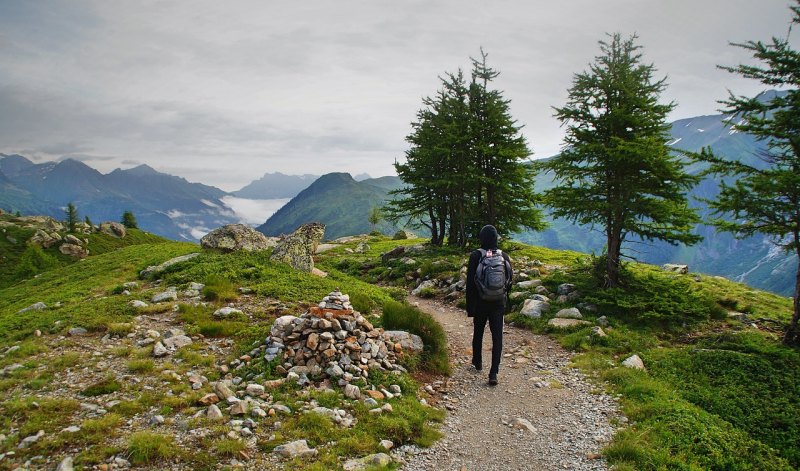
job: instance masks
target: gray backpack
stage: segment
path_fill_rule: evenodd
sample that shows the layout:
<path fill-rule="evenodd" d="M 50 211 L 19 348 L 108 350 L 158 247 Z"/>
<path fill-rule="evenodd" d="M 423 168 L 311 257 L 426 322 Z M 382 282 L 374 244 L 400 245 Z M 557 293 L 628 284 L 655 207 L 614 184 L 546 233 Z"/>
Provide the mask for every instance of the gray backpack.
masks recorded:
<path fill-rule="evenodd" d="M 500 301 L 504 299 L 508 287 L 510 286 L 512 269 L 510 265 L 502 255 L 501 250 L 491 250 L 479 249 L 481 256 L 476 271 L 475 280 L 480 298 L 486 301 Z"/>

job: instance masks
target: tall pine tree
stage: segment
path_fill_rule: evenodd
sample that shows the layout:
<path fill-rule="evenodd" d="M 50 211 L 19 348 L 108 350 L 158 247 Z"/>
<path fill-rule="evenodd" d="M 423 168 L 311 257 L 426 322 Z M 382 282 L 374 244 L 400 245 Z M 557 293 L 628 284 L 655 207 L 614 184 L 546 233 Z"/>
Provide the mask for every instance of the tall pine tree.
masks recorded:
<path fill-rule="evenodd" d="M 563 152 L 542 167 L 553 171 L 558 182 L 557 186 L 545 192 L 545 202 L 553 208 L 553 215 L 583 224 L 602 227 L 606 235 L 605 283 L 612 287 L 620 285 L 620 265 L 623 243 L 633 236 L 649 241 L 658 239 L 671 243 L 696 243 L 701 238 L 690 232 L 699 219 L 695 211 L 688 207 L 686 194 L 699 180 L 686 173 L 683 162 L 668 148 L 669 130 L 665 118 L 675 105 L 659 103 L 660 95 L 666 87 L 665 79 L 654 80 L 655 67 L 641 62 L 640 46 L 635 45 L 636 35 L 624 40 L 617 34 L 609 35 L 610 42 L 600 41 L 601 53 L 590 66 L 589 70 L 575 75 L 566 106 L 555 109 L 555 115 L 567 128 Z"/>
<path fill-rule="evenodd" d="M 736 74 L 759 81 L 768 86 L 786 87 L 786 91 L 769 99 L 730 95 L 728 100 L 721 102 L 728 108 L 724 112 L 739 115 L 742 119 L 735 129 L 750 134 L 767 143 L 767 154 L 762 156 L 765 165 L 753 166 L 704 151 L 698 158 L 710 163 L 709 173 L 731 177 L 731 183 L 721 182 L 719 198 L 709 203 L 718 216 L 733 216 L 728 219 L 717 218 L 713 222 L 718 229 L 732 232 L 738 237 L 747 237 L 759 233 L 775 236 L 775 243 L 787 251 L 796 253 L 798 260 L 792 318 L 784 336 L 784 343 L 792 345 L 800 344 L 800 329 L 797 322 L 800 317 L 800 52 L 791 48 L 787 39 L 774 38 L 768 43 L 750 41 L 733 45 L 751 52 L 762 66 L 742 65 L 722 68 Z M 800 24 L 800 6 L 791 7 L 793 15 L 792 24 Z"/>
<path fill-rule="evenodd" d="M 395 164 L 397 172 L 407 186 L 394 192 L 395 198 L 387 207 L 387 217 L 394 221 L 409 218 L 430 229 L 432 245 L 442 245 L 446 238 L 449 244 L 461 246 L 476 238 L 481 227 L 486 224 L 494 224 L 501 234 L 509 234 L 524 227 L 536 230 L 543 228 L 541 212 L 535 208 L 532 166 L 525 162 L 530 153 L 517 125 L 510 115 L 509 104 L 500 91 L 490 89 L 489 84 L 499 74 L 486 65 L 486 54 L 481 50 L 481 60 L 474 60 L 471 81 L 467 85 L 462 71 L 441 77 L 442 87 L 434 98 L 426 98 L 409 135 L 406 139 L 412 147 L 406 152 L 406 162 Z"/>

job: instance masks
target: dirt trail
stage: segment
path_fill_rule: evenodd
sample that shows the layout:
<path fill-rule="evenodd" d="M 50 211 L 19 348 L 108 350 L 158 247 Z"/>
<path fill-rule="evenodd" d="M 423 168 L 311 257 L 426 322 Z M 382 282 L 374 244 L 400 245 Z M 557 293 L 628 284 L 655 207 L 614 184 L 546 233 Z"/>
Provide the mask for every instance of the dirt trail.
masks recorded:
<path fill-rule="evenodd" d="M 484 370 L 478 373 L 470 363 L 471 353 L 472 323 L 463 310 L 431 300 L 411 298 L 423 310 L 432 314 L 447 332 L 453 373 L 441 386 L 442 400 L 449 411 L 442 429 L 445 437 L 432 447 L 407 458 L 404 470 L 567 470 L 607 470 L 607 465 L 598 453 L 614 432 L 609 419 L 618 415 L 615 399 L 601 393 L 576 370 L 567 367 L 571 354 L 546 337 L 506 325 L 504 332 L 504 357 L 501 363 L 498 386 L 488 386 L 488 367 L 491 356 L 491 336 L 487 328 L 484 338 Z M 533 426 L 528 428 L 520 418 L 526 420 Z"/>

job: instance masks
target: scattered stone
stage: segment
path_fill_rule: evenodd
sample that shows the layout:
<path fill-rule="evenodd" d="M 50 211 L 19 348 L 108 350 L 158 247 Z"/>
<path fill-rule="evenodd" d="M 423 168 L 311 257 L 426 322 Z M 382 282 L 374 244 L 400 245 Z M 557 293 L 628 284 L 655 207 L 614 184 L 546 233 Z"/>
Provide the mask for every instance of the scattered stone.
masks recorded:
<path fill-rule="evenodd" d="M 536 433 L 538 430 L 534 427 L 530 421 L 524 418 L 516 418 L 511 422 L 511 426 L 522 430 L 526 430 L 532 433 Z"/>
<path fill-rule="evenodd" d="M 520 314 L 528 317 L 537 318 L 541 317 L 543 312 L 547 311 L 551 308 L 549 302 L 537 299 L 532 298 L 530 299 L 526 299 L 520 312 Z"/>
<path fill-rule="evenodd" d="M 210 393 L 205 395 L 197 401 L 202 405 L 207 406 L 209 406 L 217 403 L 221 400 L 220 399 L 218 395 L 214 393 Z"/>
<path fill-rule="evenodd" d="M 247 415 L 250 409 L 250 404 L 249 400 L 246 401 L 240 401 L 236 402 L 231 406 L 230 410 L 230 414 L 234 416 L 241 415 Z"/>
<path fill-rule="evenodd" d="M 156 415 L 150 418 L 149 425 L 152 426 L 161 425 L 165 423 L 165 418 L 161 415 Z"/>
<path fill-rule="evenodd" d="M 265 393 L 265 387 L 261 385 L 257 384 L 248 384 L 246 388 L 246 392 L 248 395 L 255 396 L 259 396 Z"/>
<path fill-rule="evenodd" d="M 413 290 L 411 294 L 415 296 L 420 296 L 424 291 L 429 290 L 436 290 L 437 288 L 436 282 L 433 279 L 424 281 L 418 286 Z"/>
<path fill-rule="evenodd" d="M 572 319 L 582 319 L 582 315 L 579 309 L 574 307 L 563 309 L 556 314 L 555 318 Z"/>
<path fill-rule="evenodd" d="M 413 353 L 419 353 L 423 351 L 424 345 L 420 336 L 404 331 L 384 331 L 384 336 L 388 339 L 396 344 L 400 344 L 403 351 L 407 351 Z"/>
<path fill-rule="evenodd" d="M 599 326 L 603 327 L 607 327 L 609 324 L 607 317 L 608 316 L 602 316 L 598 318 L 597 318 L 596 322 Z"/>
<path fill-rule="evenodd" d="M 177 300 L 178 296 L 177 291 L 175 287 L 171 287 L 166 290 L 153 296 L 151 300 L 154 303 L 162 302 L 167 301 L 173 301 Z"/>
<path fill-rule="evenodd" d="M 594 326 L 592 329 L 592 335 L 600 338 L 607 337 L 607 335 L 603 330 L 602 328 L 598 326 Z"/>
<path fill-rule="evenodd" d="M 202 247 L 206 249 L 213 249 L 225 252 L 231 252 L 241 250 L 252 252 L 265 250 L 275 246 L 277 241 L 273 238 L 269 238 L 247 225 L 243 224 L 233 224 L 223 226 L 212 231 L 202 237 L 200 242 Z"/>
<path fill-rule="evenodd" d="M 73 466 L 73 458 L 69 456 L 67 456 L 60 462 L 55 471 L 73 471 L 74 467 Z"/>
<path fill-rule="evenodd" d="M 311 272 L 314 266 L 312 257 L 324 235 L 325 225 L 320 223 L 308 223 L 299 227 L 295 232 L 279 241 L 275 247 L 270 258 L 271 260 L 286 263 L 298 270 L 302 271 Z"/>
<path fill-rule="evenodd" d="M 366 390 L 365 393 L 373 399 L 377 400 L 381 400 L 385 399 L 385 395 L 381 392 L 376 390 Z"/>
<path fill-rule="evenodd" d="M 376 453 L 378 454 L 369 455 L 362 458 L 350 459 L 343 464 L 343 469 L 346 471 L 362 471 L 368 469 L 382 469 L 387 467 L 392 462 L 392 458 L 388 454 L 382 453 Z"/>
<path fill-rule="evenodd" d="M 357 400 L 361 398 L 361 393 L 360 389 L 356 386 L 352 384 L 347 384 L 344 388 L 344 396 L 350 399 Z"/>
<path fill-rule="evenodd" d="M 222 381 L 218 381 L 212 385 L 214 391 L 218 397 L 222 400 L 227 400 L 232 397 L 234 397 L 233 393 L 227 385 Z"/>
<path fill-rule="evenodd" d="M 647 370 L 642 360 L 638 355 L 634 354 L 623 361 L 622 365 L 626 367 L 641 370 Z"/>
<path fill-rule="evenodd" d="M 47 309 L 47 305 L 43 302 L 37 302 L 27 307 L 22 309 L 17 312 L 18 314 L 31 311 L 40 311 L 46 309 Z"/>
<path fill-rule="evenodd" d="M 273 453 L 285 459 L 290 459 L 298 457 L 303 458 L 311 457 L 317 455 L 317 450 L 309 448 L 306 440 L 299 440 L 280 445 L 274 448 Z"/>
<path fill-rule="evenodd" d="M 140 278 L 146 278 L 157 275 L 161 273 L 166 270 L 170 266 L 190 260 L 201 254 L 198 252 L 181 256 L 168 260 L 160 265 L 154 266 L 150 266 L 143 270 L 139 274 Z"/>
<path fill-rule="evenodd" d="M 218 406 L 213 404 L 208 407 L 206 414 L 207 418 L 211 420 L 223 420 L 224 418 L 222 413 Z"/>
<path fill-rule="evenodd" d="M 516 288 L 517 287 L 521 289 L 526 290 L 533 288 L 535 288 L 542 285 L 542 280 L 540 279 L 530 279 L 532 280 L 528 280 L 522 281 L 516 284 Z"/>
<path fill-rule="evenodd" d="M 17 447 L 17 449 L 24 449 L 37 442 L 41 438 L 45 435 L 44 430 L 38 430 L 37 434 L 29 436 L 25 438 L 21 441 Z"/>
<path fill-rule="evenodd" d="M 386 450 L 390 450 L 394 447 L 394 443 L 392 441 L 384 439 L 380 441 L 379 445 Z"/>
<path fill-rule="evenodd" d="M 167 349 L 161 341 L 159 341 L 154 344 L 152 355 L 157 358 L 163 357 L 167 355 L 168 355 L 169 351 Z"/>
<path fill-rule="evenodd" d="M 555 318 L 548 321 L 548 325 L 558 328 L 569 328 L 571 327 L 590 324 L 590 322 L 577 319 L 567 318 Z"/>
<path fill-rule="evenodd" d="M 678 274 L 688 274 L 689 270 L 688 265 L 682 264 L 664 264 L 662 267 L 664 271 L 666 271 Z"/>
<path fill-rule="evenodd" d="M 69 329 L 68 334 L 71 336 L 80 336 L 85 335 L 89 332 L 84 328 L 80 327 L 77 327 Z"/>
<path fill-rule="evenodd" d="M 148 306 L 148 304 L 140 300 L 133 300 L 128 303 L 129 307 L 130 306 L 137 309 L 144 308 Z"/>
<path fill-rule="evenodd" d="M 393 240 L 401 240 L 414 239 L 418 237 L 412 232 L 405 230 L 398 230 L 393 236 Z"/>
<path fill-rule="evenodd" d="M 185 335 L 180 335 L 168 337 L 165 334 L 163 344 L 168 349 L 176 350 L 193 343 L 192 339 Z"/>

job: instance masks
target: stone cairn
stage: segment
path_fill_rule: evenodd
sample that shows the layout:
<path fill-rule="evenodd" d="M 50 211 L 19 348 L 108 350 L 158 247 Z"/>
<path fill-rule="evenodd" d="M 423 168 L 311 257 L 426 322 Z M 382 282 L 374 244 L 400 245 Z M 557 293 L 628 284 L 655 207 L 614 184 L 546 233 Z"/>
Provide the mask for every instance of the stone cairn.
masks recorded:
<path fill-rule="evenodd" d="M 270 361 L 280 357 L 281 363 L 275 370 L 286 375 L 286 379 L 304 385 L 310 382 L 309 377 L 328 378 L 345 387 L 355 378 L 368 376 L 371 370 L 402 372 L 407 371 L 396 361 L 405 349 L 396 334 L 407 334 L 399 332 L 386 332 L 381 328 L 376 328 L 350 304 L 348 295 L 341 293 L 338 289 L 324 298 L 319 304 L 298 317 L 289 315 L 277 318 L 266 341 L 265 360 Z"/>

